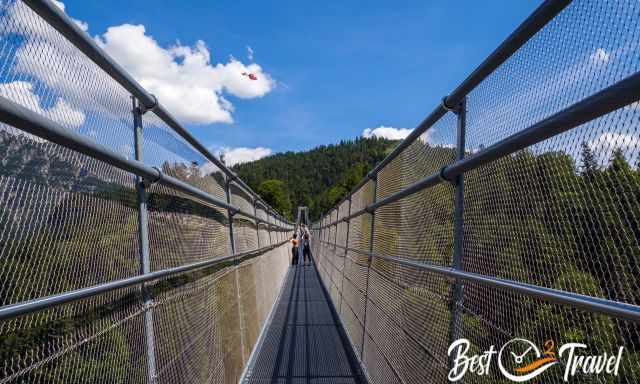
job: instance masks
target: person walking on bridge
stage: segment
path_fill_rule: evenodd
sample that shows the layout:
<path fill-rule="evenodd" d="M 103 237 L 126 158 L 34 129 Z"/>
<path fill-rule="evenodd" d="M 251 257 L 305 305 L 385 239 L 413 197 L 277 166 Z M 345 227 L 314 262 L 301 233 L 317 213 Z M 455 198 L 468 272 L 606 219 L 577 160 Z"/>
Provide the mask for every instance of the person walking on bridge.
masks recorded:
<path fill-rule="evenodd" d="M 292 245 L 292 265 L 297 265 L 298 261 L 298 250 L 299 240 L 297 239 L 298 235 L 297 233 L 294 233 L 292 239 L 290 239 L 290 241 Z"/>
<path fill-rule="evenodd" d="M 303 248 L 303 261 L 304 265 L 307 265 L 307 261 L 311 264 L 312 264 L 311 259 L 310 238 L 309 233 L 307 232 L 305 233 L 304 233 L 302 242 Z"/>

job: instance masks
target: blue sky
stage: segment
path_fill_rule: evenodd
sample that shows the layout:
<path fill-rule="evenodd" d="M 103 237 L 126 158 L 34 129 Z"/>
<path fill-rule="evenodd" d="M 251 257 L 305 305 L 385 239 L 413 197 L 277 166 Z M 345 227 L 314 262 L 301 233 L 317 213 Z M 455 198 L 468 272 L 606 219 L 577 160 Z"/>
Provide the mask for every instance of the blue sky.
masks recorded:
<path fill-rule="evenodd" d="M 224 151 L 229 165 L 288 150 L 297 151 L 369 134 L 400 139 L 419 123 L 428 113 L 539 5 L 535 2 L 469 2 L 332 4 L 290 2 L 245 4 L 234 2 L 199 3 L 167 2 L 149 8 L 144 2 L 115 0 L 107 3 L 53 0 L 90 33 L 97 43 L 120 64 L 214 152 Z M 635 0 L 611 4 L 590 0 L 572 3 L 468 95 L 467 143 L 470 151 L 492 144 L 640 70 L 640 29 L 636 28 L 640 13 Z M 7 97 L 71 129 L 76 129 L 126 156 L 132 156 L 129 94 L 50 28 L 45 28 L 23 2 L 0 2 L 0 36 L 5 43 L 0 59 L 11 64 L 0 67 L 0 96 Z M 582 142 L 601 154 L 603 165 L 613 149 L 620 148 L 635 162 L 640 142 L 633 122 L 639 108 L 637 103 L 604 120 L 600 120 L 532 149 L 538 151 L 561 150 L 578 157 Z M 168 128 L 150 114 L 145 115 L 145 139 L 150 147 L 144 160 L 156 163 L 201 161 L 193 151 L 175 151 Z M 455 120 L 448 114 L 423 135 L 424 142 L 448 146 L 454 143 Z M 246 72 L 258 75 L 255 81 L 241 75 Z"/>
<path fill-rule="evenodd" d="M 115 0 L 104 2 L 66 0 L 66 13 L 88 23 L 90 35 L 101 35 L 110 27 L 124 24 L 145 25 L 146 33 L 167 49 L 177 43 L 190 47 L 202 40 L 210 51 L 212 63 L 227 62 L 229 54 L 248 64 L 246 46 L 252 47 L 256 63 L 277 82 L 275 88 L 262 97 L 247 99 L 224 95 L 234 106 L 233 123 L 187 124 L 198 138 L 210 147 L 267 147 L 274 151 L 301 150 L 361 135 L 364 129 L 382 126 L 413 128 L 430 112 L 438 101 L 454 87 L 523 20 L 536 8 L 540 1 L 519 1 L 506 3 L 502 1 L 407 1 L 331 2 L 291 1 L 263 2 L 229 1 L 162 1 L 151 7 L 148 2 Z"/>

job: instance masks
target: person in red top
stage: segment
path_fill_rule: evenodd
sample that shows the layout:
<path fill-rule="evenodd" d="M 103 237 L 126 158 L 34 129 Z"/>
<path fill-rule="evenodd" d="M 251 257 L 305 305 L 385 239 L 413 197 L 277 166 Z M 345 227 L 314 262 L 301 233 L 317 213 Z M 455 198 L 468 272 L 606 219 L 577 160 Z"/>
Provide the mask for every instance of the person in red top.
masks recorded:
<path fill-rule="evenodd" d="M 298 261 L 298 249 L 299 241 L 297 238 L 297 233 L 294 233 L 292 238 L 290 241 L 292 244 L 292 265 L 297 265 Z"/>

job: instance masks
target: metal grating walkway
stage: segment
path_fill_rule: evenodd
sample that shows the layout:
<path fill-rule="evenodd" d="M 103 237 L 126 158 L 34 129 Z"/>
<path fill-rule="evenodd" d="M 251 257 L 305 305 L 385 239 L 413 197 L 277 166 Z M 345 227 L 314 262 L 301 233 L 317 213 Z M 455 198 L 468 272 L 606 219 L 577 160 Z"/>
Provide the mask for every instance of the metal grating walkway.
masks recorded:
<path fill-rule="evenodd" d="M 249 363 L 243 383 L 287 383 L 300 384 L 304 383 L 317 384 L 325 383 L 352 384 L 364 382 L 359 364 L 331 305 L 328 296 L 321 283 L 315 265 L 299 266 L 290 268 L 286 277 L 279 300 L 275 305 L 270 321 Z"/>

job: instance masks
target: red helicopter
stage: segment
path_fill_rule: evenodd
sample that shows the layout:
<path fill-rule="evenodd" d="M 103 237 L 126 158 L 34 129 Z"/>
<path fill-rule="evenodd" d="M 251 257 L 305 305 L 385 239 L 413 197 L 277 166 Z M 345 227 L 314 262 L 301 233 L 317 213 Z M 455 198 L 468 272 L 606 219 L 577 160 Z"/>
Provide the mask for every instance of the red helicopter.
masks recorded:
<path fill-rule="evenodd" d="M 252 73 L 249 73 L 243 72 L 242 75 L 247 77 L 252 80 L 256 80 L 258 79 L 256 75 Z"/>

